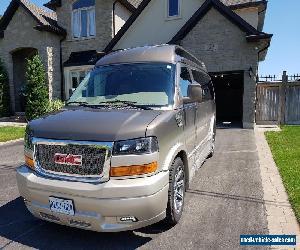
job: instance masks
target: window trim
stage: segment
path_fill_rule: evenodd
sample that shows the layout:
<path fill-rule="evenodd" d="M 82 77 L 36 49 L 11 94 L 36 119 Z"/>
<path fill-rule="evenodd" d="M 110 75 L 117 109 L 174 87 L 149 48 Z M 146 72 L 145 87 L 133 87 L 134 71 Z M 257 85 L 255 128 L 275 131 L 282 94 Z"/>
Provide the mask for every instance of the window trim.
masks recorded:
<path fill-rule="evenodd" d="M 89 71 L 90 71 L 95 67 L 92 65 L 81 65 L 83 66 L 79 66 L 65 67 L 64 70 L 64 82 L 65 98 L 67 101 L 70 97 L 69 94 L 69 90 L 72 89 L 72 78 L 71 76 L 72 72 Z"/>
<path fill-rule="evenodd" d="M 174 20 L 182 18 L 182 0 L 178 0 L 178 15 L 170 16 L 169 15 L 169 1 L 171 0 L 166 0 L 165 3 L 165 17 L 167 21 Z"/>
<path fill-rule="evenodd" d="M 94 39 L 96 36 L 96 11 L 95 13 L 96 9 L 95 6 L 86 7 L 75 9 L 73 10 L 71 5 L 72 12 L 71 21 L 71 26 L 72 40 L 83 40 Z M 87 36 L 85 37 L 81 36 L 82 25 L 81 20 L 81 11 L 82 11 L 84 10 L 88 11 L 89 10 L 94 10 L 95 18 L 95 26 L 94 24 L 95 34 L 93 35 L 89 35 L 90 31 L 89 33 L 90 20 L 91 19 L 87 18 Z M 74 14 L 75 12 L 79 12 L 79 21 L 80 25 L 79 30 L 80 35 L 79 37 L 75 37 L 74 34 Z"/>

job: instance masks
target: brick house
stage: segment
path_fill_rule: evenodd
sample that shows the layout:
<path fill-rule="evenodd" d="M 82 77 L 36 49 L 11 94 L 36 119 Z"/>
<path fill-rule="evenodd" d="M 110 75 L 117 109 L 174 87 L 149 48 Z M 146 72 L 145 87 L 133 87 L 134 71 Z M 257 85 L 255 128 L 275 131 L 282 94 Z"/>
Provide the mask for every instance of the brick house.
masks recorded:
<path fill-rule="evenodd" d="M 246 128 L 253 128 L 255 121 L 256 77 L 259 61 L 264 60 L 271 40 L 272 35 L 262 32 L 267 5 L 266 0 L 52 0 L 45 4 L 46 9 L 35 6 L 27 0 L 13 0 L 9 6 L 0 22 L 0 55 L 8 70 L 10 78 L 11 109 L 16 113 L 24 111 L 24 102 L 21 91 L 25 83 L 25 59 L 36 53 L 40 54 L 45 65 L 48 78 L 50 99 L 67 99 L 72 91 L 100 57 L 113 50 L 139 46 L 167 43 L 180 44 L 195 55 L 205 63 L 215 84 L 217 105 L 217 116 L 222 121 L 238 121 Z"/>

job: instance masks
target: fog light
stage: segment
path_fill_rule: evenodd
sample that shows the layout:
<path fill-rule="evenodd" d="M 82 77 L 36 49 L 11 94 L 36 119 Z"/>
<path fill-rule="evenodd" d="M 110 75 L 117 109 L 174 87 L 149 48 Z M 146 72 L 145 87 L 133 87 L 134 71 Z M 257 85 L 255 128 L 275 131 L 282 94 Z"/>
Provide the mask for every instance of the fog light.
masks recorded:
<path fill-rule="evenodd" d="M 138 220 L 136 217 L 132 216 L 124 216 L 126 217 L 122 217 L 121 216 L 120 221 L 125 222 L 129 222 L 127 221 L 133 222 L 137 222 Z"/>
<path fill-rule="evenodd" d="M 45 219 L 53 221 L 57 221 L 57 222 L 61 220 L 57 217 L 53 215 L 41 212 L 40 213 L 41 217 Z"/>
<path fill-rule="evenodd" d="M 91 227 L 91 224 L 87 222 L 75 220 L 71 219 L 73 220 L 70 220 L 70 225 L 80 227 L 87 228 Z"/>

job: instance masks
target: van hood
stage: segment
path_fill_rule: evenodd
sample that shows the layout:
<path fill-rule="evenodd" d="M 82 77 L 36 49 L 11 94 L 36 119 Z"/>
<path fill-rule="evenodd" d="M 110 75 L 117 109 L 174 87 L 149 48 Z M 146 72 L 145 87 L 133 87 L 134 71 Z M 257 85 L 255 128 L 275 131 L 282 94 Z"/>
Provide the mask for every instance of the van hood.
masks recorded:
<path fill-rule="evenodd" d="M 30 130 L 31 130 L 34 137 L 51 139 L 68 140 L 92 141 L 109 142 L 137 138 L 145 136 L 147 127 L 156 117 L 160 115 L 161 111 L 155 110 L 115 110 L 95 109 L 79 107 L 66 108 L 33 121 L 29 123 Z"/>

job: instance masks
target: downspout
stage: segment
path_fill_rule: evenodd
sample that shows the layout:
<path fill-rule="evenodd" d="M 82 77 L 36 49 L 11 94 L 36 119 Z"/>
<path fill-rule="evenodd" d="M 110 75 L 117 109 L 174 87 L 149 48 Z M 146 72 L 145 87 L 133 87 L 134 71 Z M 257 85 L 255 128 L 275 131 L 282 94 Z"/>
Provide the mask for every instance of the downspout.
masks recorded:
<path fill-rule="evenodd" d="M 117 1 L 114 1 L 113 6 L 113 14 L 112 12 L 113 16 L 113 36 L 114 38 L 116 31 L 115 33 L 116 29 L 115 25 L 116 27 L 115 22 L 115 11 L 116 5 L 118 1 L 119 0 L 115 0 Z"/>

